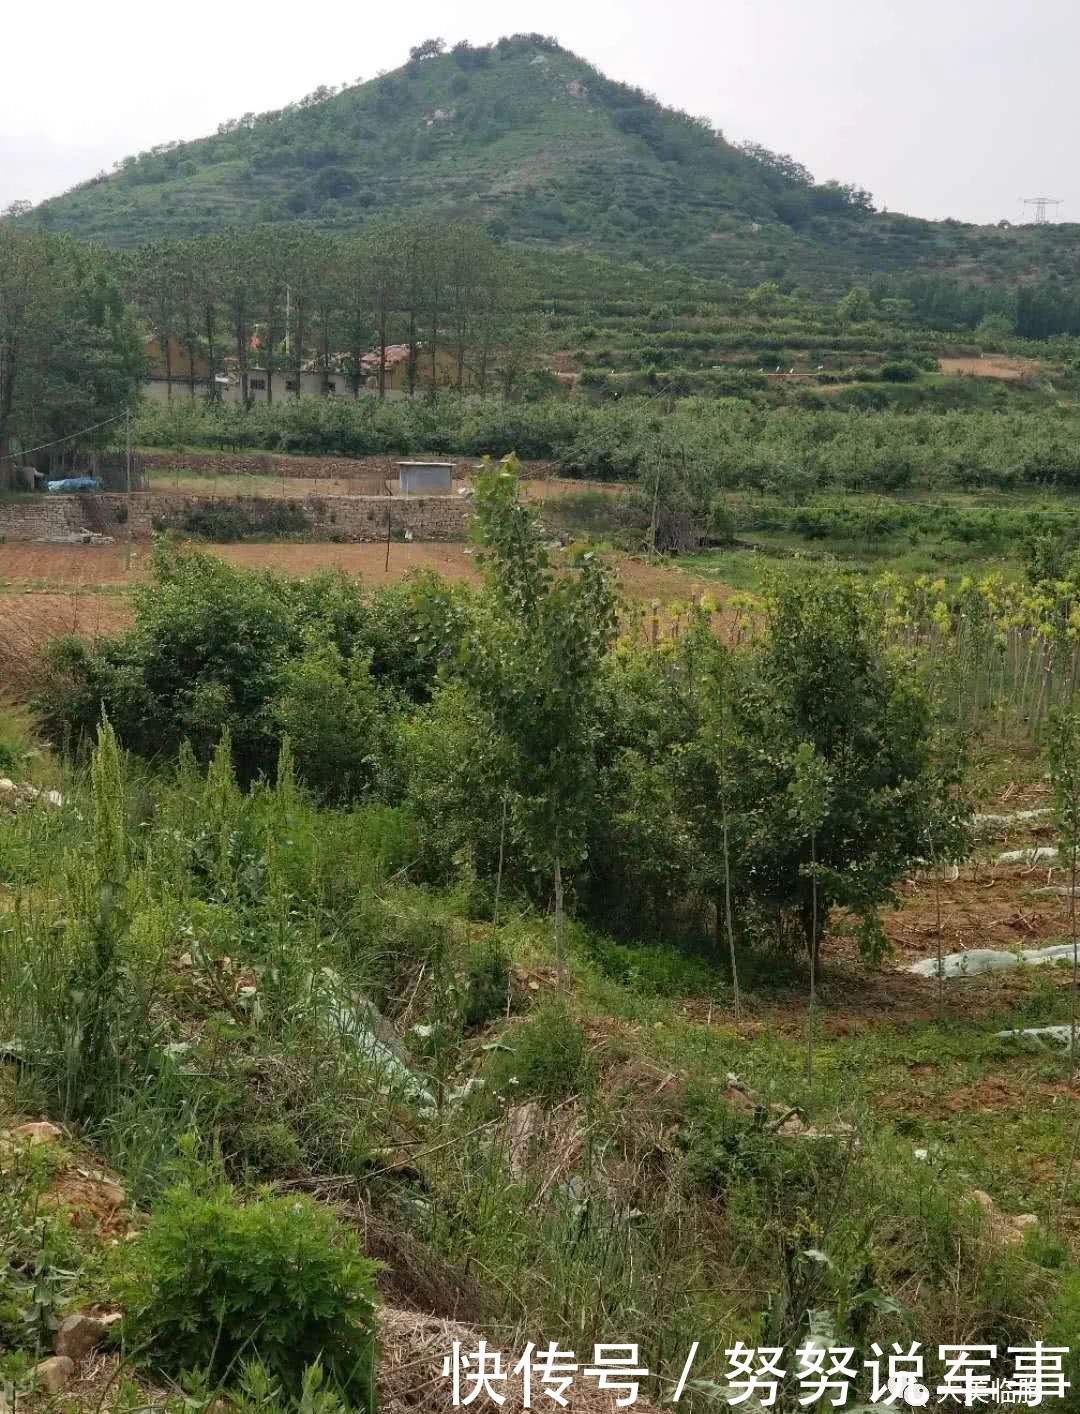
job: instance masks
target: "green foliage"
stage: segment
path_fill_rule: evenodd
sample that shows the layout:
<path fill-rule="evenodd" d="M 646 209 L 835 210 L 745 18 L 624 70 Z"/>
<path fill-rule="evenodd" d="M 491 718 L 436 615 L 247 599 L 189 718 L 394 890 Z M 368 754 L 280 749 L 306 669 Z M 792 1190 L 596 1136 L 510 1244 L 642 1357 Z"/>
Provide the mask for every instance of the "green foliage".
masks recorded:
<path fill-rule="evenodd" d="M 356 656 L 346 661 L 334 644 L 314 645 L 302 656 L 292 659 L 282 670 L 280 686 L 272 708 L 275 722 L 292 745 L 300 778 L 320 799 L 342 802 L 358 799 L 377 785 L 393 794 L 396 743 L 395 722 L 402 703 L 396 693 L 372 680 L 370 658 Z"/>
<path fill-rule="evenodd" d="M 747 845 L 764 895 L 782 906 L 797 907 L 806 939 L 811 939 L 811 910 L 840 902 L 862 914 L 888 899 L 894 882 L 921 852 L 928 814 L 936 808 L 930 771 L 930 704 L 909 666 L 885 654 L 881 620 L 873 603 L 859 585 L 841 579 L 821 584 L 787 581 L 774 588 L 768 603 L 768 633 L 746 706 L 748 735 L 769 747 L 750 750 L 760 807 L 754 811 Z M 814 787 L 799 791 L 804 801 L 792 815 L 778 787 L 795 783 L 803 760 L 813 763 Z M 816 866 L 808 871 L 811 822 L 816 824 Z"/>
<path fill-rule="evenodd" d="M 594 1064 L 589 1052 L 586 1034 L 565 1003 L 560 1001 L 548 1001 L 513 1032 L 513 1055 L 504 1059 L 504 1065 L 519 1089 L 551 1106 L 588 1090 L 594 1078 Z"/>
<path fill-rule="evenodd" d="M 212 1380 L 235 1381 L 241 1360 L 257 1359 L 289 1391 L 300 1393 L 306 1371 L 317 1362 L 354 1406 L 367 1409 L 373 1393 L 375 1357 L 375 1264 L 362 1256 L 356 1238 L 327 1211 L 304 1197 L 258 1197 L 244 1204 L 228 1186 L 216 1185 L 205 1190 L 181 1185 L 165 1193 L 135 1250 L 125 1285 L 125 1335 L 146 1361 L 174 1375 L 194 1369 Z"/>
<path fill-rule="evenodd" d="M 910 383 L 916 381 L 920 375 L 920 370 L 917 364 L 909 360 L 887 361 L 882 365 L 880 371 L 880 377 L 883 382 L 890 383 Z"/>
<path fill-rule="evenodd" d="M 368 597 L 353 582 L 329 576 L 302 582 L 235 571 L 215 557 L 175 551 L 162 544 L 155 553 L 156 583 L 135 595 L 136 631 L 91 650 L 78 639 L 58 640 L 49 651 L 54 672 L 38 702 L 46 726 L 58 742 L 89 737 L 104 709 L 124 745 L 144 757 L 174 756 L 186 740 L 199 760 L 207 761 L 226 728 L 238 774 L 245 783 L 274 771 L 283 733 L 293 736 L 299 774 L 314 788 L 336 799 L 362 790 L 393 768 L 390 734 L 399 697 L 425 696 L 433 683 L 457 611 L 454 597 L 424 581 Z"/>
<path fill-rule="evenodd" d="M 1065 1377 L 1069 1384 L 1064 1400 L 1059 1402 L 1062 1409 L 1072 1414 L 1080 1407 L 1080 1352 L 1077 1348 L 1077 1333 L 1080 1329 L 1080 1270 L 1074 1267 L 1067 1273 L 1058 1293 L 1051 1324 L 1045 1337 L 1046 1343 L 1064 1347 L 1070 1351 L 1064 1362 Z"/>
<path fill-rule="evenodd" d="M 6 354 L 0 367 L 0 490 L 15 486 L 16 464 L 9 453 L 14 439 L 27 448 L 74 436 L 76 446 L 99 448 L 114 443 L 124 409 L 136 401 L 145 362 L 135 317 L 124 301 L 113 264 L 103 251 L 41 230 L 25 230 L 0 221 L 0 346 Z"/>
<path fill-rule="evenodd" d="M 810 394 L 810 407 L 757 404 L 744 397 L 684 397 L 660 417 L 655 396 L 630 396 L 598 405 L 583 397 L 555 397 L 532 403 L 440 393 L 432 398 L 295 399 L 245 409 L 234 406 L 178 411 L 151 404 L 140 415 L 138 437 L 147 445 L 249 448 L 332 456 L 398 455 L 416 452 L 467 457 L 508 455 L 557 461 L 564 474 L 603 480 L 638 480 L 647 503 L 641 524 L 648 526 L 658 468 L 661 499 L 701 515 L 704 531 L 717 495 L 737 490 L 779 494 L 805 502 L 814 492 L 883 492 L 910 488 L 934 492 L 955 489 L 1068 491 L 1080 487 L 1080 446 L 1075 413 L 1067 404 L 1052 417 L 1034 416 L 1024 406 L 994 402 L 1004 385 L 991 379 L 949 379 L 941 394 L 953 399 L 936 412 L 924 403 L 924 384 L 882 384 L 875 368 L 875 382 L 861 390 L 871 399 L 845 406 L 836 398 Z M 1072 524 L 1076 516 L 1061 502 L 1051 512 Z M 909 410 L 891 400 L 916 397 Z M 928 514 L 926 507 L 909 507 L 910 515 Z M 950 515 L 952 507 L 935 506 L 930 511 Z M 997 508 L 979 508 L 982 515 L 1001 514 Z"/>
<path fill-rule="evenodd" d="M 41 1204 L 50 1178 L 50 1158 L 39 1150 L 24 1148 L 20 1153 L 5 1155 L 3 1189 L 0 1193 L 0 1362 L 6 1352 L 20 1351 L 36 1357 L 49 1350 L 65 1304 L 78 1277 L 81 1257 L 68 1224 Z"/>
<path fill-rule="evenodd" d="M 24 771 L 34 752 L 34 748 L 31 734 L 23 717 L 14 710 L 0 704 L 0 774 L 10 777 Z"/>
<path fill-rule="evenodd" d="M 510 960 L 499 947 L 491 946 L 473 960 L 466 976 L 462 1015 L 463 1024 L 469 1028 L 478 1027 L 503 1015 L 506 1011 L 510 985 Z"/>
<path fill-rule="evenodd" d="M 486 705 L 511 748 L 509 783 L 515 795 L 515 814 L 536 864 L 576 863 L 584 852 L 584 822 L 594 784 L 593 746 L 598 729 L 596 690 L 600 665 L 615 631 L 615 603 L 606 569 L 588 552 L 563 578 L 555 578 L 535 526 L 535 515 L 518 500 L 516 466 L 510 462 L 487 474 L 477 487 L 477 517 L 483 544 L 487 547 L 492 614 L 468 644 L 467 676 L 473 690 Z"/>
<path fill-rule="evenodd" d="M 263 506 L 242 508 L 226 500 L 192 505 L 184 516 L 183 531 L 192 538 L 220 543 L 228 543 L 252 539 L 274 539 L 302 535 L 310 530 L 310 521 L 303 507 L 292 501 L 269 501 Z"/>

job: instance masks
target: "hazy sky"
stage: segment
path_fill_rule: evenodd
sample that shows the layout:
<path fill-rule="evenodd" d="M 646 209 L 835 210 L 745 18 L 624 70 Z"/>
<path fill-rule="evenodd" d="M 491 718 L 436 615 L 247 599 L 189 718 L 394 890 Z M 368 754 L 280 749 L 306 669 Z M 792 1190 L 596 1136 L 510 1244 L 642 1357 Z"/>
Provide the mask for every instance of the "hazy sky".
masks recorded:
<path fill-rule="evenodd" d="M 432 0 L 386 5 L 347 2 L 320 6 L 290 0 L 154 5 L 142 0 L 3 0 L 3 78 L 0 84 L 0 207 L 17 198 L 41 199 L 160 141 L 204 135 L 227 117 L 280 106 L 321 84 L 367 78 L 403 62 L 410 46 L 429 36 L 485 42 L 518 30 L 549 33 L 615 78 L 631 82 L 694 114 L 706 115 L 733 140 L 751 138 L 799 158 L 817 177 L 859 182 L 891 210 L 975 220 L 1020 219 L 1019 196 L 1064 197 L 1059 219 L 1080 221 L 1080 185 L 1073 148 L 1080 114 L 1075 77 L 1080 53 L 1079 0 L 644 0 L 473 0 L 455 5 Z"/>

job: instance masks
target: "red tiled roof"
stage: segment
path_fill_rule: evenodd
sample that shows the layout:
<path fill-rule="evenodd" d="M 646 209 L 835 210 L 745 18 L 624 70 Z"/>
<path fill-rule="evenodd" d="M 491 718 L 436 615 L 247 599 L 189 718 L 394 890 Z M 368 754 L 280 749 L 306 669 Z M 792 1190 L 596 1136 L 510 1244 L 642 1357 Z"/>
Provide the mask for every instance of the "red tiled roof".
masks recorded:
<path fill-rule="evenodd" d="M 385 351 L 385 366 L 389 368 L 395 365 L 408 360 L 410 356 L 410 346 L 406 344 L 398 344 L 394 345 L 388 345 Z M 362 356 L 361 363 L 364 367 L 377 369 L 379 364 L 379 351 L 375 350 Z"/>

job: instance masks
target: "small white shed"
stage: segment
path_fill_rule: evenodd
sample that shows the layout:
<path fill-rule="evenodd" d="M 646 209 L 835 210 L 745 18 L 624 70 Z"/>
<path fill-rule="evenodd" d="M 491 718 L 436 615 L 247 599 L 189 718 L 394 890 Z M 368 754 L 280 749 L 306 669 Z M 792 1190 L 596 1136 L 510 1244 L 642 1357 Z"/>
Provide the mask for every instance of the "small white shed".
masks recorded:
<path fill-rule="evenodd" d="M 404 496 L 420 494 L 435 495 L 450 495 L 452 491 L 452 483 L 454 464 L 450 462 L 421 460 L 404 460 L 398 462 L 399 493 Z"/>

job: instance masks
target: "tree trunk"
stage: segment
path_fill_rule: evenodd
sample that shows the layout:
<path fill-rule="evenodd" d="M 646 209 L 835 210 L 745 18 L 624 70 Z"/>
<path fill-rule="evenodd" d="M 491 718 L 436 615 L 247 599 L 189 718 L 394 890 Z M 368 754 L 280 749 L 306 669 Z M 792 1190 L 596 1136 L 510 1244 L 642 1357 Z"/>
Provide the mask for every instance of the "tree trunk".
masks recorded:
<path fill-rule="evenodd" d="M 563 950 L 564 917 L 563 906 L 563 889 L 560 854 L 556 853 L 554 863 L 555 921 L 555 951 L 557 980 L 558 990 L 565 991 L 566 977 Z"/>
<path fill-rule="evenodd" d="M 303 321 L 302 310 L 298 310 L 296 321 L 295 339 L 296 343 L 296 353 L 294 363 L 294 369 L 295 387 L 293 391 L 295 400 L 301 397 L 301 386 L 303 355 Z"/>
<path fill-rule="evenodd" d="M 13 396 L 15 369 L 15 353 L 10 347 L 4 351 L 7 357 L 7 366 L 3 370 L 3 382 L 0 386 L 0 489 L 14 489 L 16 481 L 16 473 L 14 461 L 10 457 L 9 427 L 13 402 Z"/>
<path fill-rule="evenodd" d="M 731 899 L 728 824 L 725 806 L 722 821 L 722 840 L 724 871 L 724 917 L 732 976 L 734 1016 L 736 1021 L 740 1019 L 741 1003 L 734 935 Z"/>
<path fill-rule="evenodd" d="M 417 366 L 418 352 L 416 336 L 416 319 L 415 310 L 410 310 L 409 319 L 409 342 L 408 385 L 410 398 L 415 395 L 417 376 Z"/>
<path fill-rule="evenodd" d="M 167 400 L 172 401 L 172 358 L 171 341 L 167 336 L 163 340 L 163 347 L 166 373 L 167 393 Z"/>
<path fill-rule="evenodd" d="M 209 385 L 208 394 L 212 402 L 218 400 L 218 386 L 216 382 L 216 366 L 214 332 L 214 311 L 207 307 L 205 314 L 209 372 Z"/>
<path fill-rule="evenodd" d="M 810 977 L 809 1000 L 807 1023 L 807 1085 L 809 1089 L 813 1082 L 813 1053 L 816 994 L 816 976 L 819 944 L 818 931 L 818 908 L 816 862 L 816 835 L 811 832 L 811 863 L 814 871 L 811 880 L 811 920 Z"/>
<path fill-rule="evenodd" d="M 386 370 L 386 353 L 387 345 L 386 326 L 387 322 L 385 309 L 380 309 L 379 318 L 379 359 L 378 382 L 378 394 L 381 401 L 385 398 Z"/>
<path fill-rule="evenodd" d="M 241 401 L 246 405 L 249 400 L 248 347 L 245 322 L 241 321 L 237 324 L 236 333 L 238 364 L 240 379 Z"/>
<path fill-rule="evenodd" d="M 1075 1073 L 1077 1057 L 1077 998 L 1078 976 L 1080 972 L 1080 954 L 1078 954 L 1078 942 L 1076 912 L 1076 901 L 1078 848 L 1074 842 L 1071 852 L 1070 887 L 1070 934 L 1072 946 L 1072 971 L 1070 1001 L 1070 1074 Z"/>

